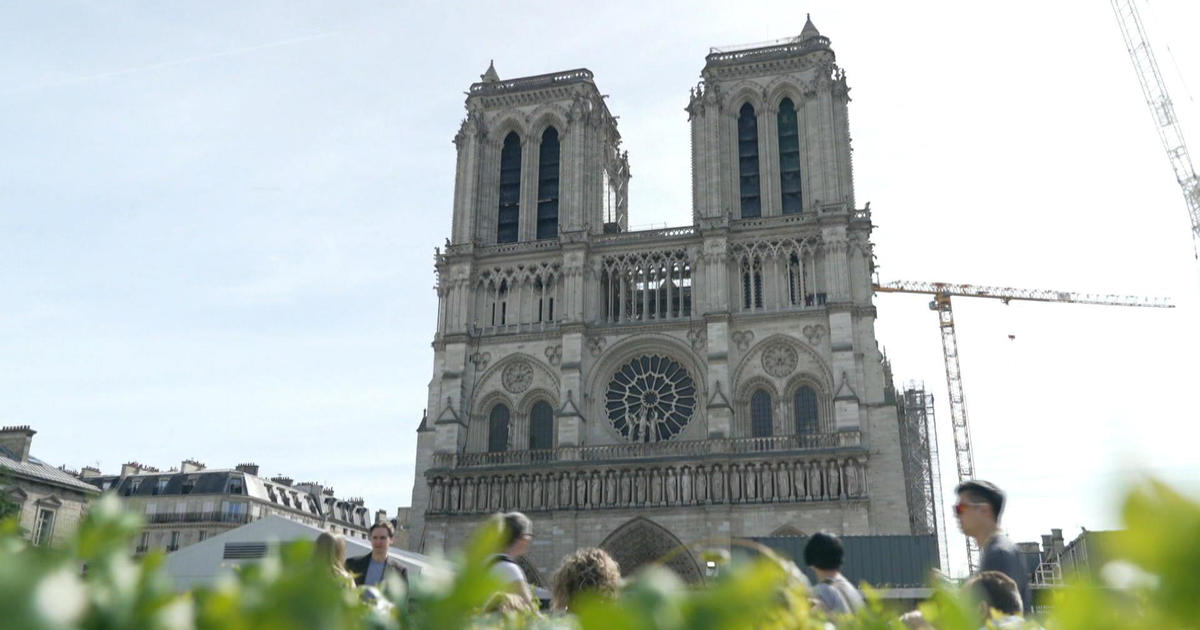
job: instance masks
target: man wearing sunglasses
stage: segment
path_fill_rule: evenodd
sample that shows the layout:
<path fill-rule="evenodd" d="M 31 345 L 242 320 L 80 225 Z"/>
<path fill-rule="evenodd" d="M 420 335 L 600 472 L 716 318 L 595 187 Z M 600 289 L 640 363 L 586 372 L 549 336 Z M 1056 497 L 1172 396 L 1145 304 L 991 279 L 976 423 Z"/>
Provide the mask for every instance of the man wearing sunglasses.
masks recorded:
<path fill-rule="evenodd" d="M 962 532 L 975 540 L 981 552 L 980 571 L 998 571 L 1010 577 L 1016 584 L 1021 597 L 1023 610 L 1029 612 L 1031 604 L 1029 581 L 1030 573 L 1022 561 L 1014 543 L 999 531 L 999 520 L 1004 506 L 1005 498 L 1003 491 L 990 482 L 979 480 L 969 480 L 955 487 L 959 500 L 953 507 Z"/>

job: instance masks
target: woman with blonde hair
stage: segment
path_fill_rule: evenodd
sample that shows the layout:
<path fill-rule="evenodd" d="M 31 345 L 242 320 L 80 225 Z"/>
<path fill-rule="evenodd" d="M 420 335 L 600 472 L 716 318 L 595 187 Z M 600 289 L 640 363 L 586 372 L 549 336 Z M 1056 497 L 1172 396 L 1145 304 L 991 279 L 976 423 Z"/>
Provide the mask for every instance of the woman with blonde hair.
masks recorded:
<path fill-rule="evenodd" d="M 553 608 L 562 611 L 569 610 L 575 599 L 583 593 L 591 593 L 611 599 L 616 597 L 621 585 L 620 569 L 616 561 L 603 550 L 596 548 L 582 548 L 567 556 L 555 574 L 552 595 Z"/>
<path fill-rule="evenodd" d="M 316 539 L 313 551 L 314 562 L 319 566 L 327 567 L 335 577 L 346 582 L 351 589 L 355 585 L 353 576 L 344 568 L 346 552 L 345 540 L 340 535 L 336 535 L 323 531 Z"/>

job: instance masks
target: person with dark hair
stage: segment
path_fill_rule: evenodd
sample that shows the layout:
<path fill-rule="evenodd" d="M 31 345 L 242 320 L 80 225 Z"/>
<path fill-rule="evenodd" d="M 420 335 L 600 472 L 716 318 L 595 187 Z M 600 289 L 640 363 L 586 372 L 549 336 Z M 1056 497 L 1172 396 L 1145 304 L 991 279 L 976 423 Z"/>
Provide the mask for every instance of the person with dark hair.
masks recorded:
<path fill-rule="evenodd" d="M 817 583 L 813 589 L 813 593 L 821 607 L 829 614 L 851 614 L 863 608 L 865 604 L 861 592 L 840 573 L 845 551 L 839 538 L 832 533 L 820 532 L 809 538 L 804 551 L 804 560 L 812 569 L 817 578 Z"/>
<path fill-rule="evenodd" d="M 964 588 L 979 600 L 984 626 L 990 621 L 992 625 L 1001 630 L 1008 628 L 1018 628 L 1024 626 L 1024 619 L 1022 615 L 1023 601 L 1016 582 L 1002 572 L 990 570 L 984 570 L 970 577 L 964 584 Z"/>
<path fill-rule="evenodd" d="M 492 574 L 502 582 L 506 591 L 519 595 L 532 605 L 534 601 L 525 574 L 516 561 L 529 550 L 533 534 L 531 520 L 521 512 L 513 512 L 493 515 L 492 522 L 502 530 L 501 546 L 502 552 L 492 558 Z"/>
<path fill-rule="evenodd" d="M 566 557 L 555 574 L 552 595 L 552 605 L 555 610 L 568 611 L 576 597 L 584 593 L 591 593 L 610 599 L 615 599 L 621 586 L 621 576 L 618 564 L 608 553 L 598 548 L 583 548 L 576 551 Z"/>
<path fill-rule="evenodd" d="M 995 484 L 980 480 L 969 480 L 958 485 L 955 490 L 959 499 L 953 508 L 962 533 L 974 539 L 981 552 L 980 571 L 999 571 L 1015 581 L 1025 611 L 1030 610 L 1031 603 L 1029 582 L 1030 572 L 1022 561 L 1014 543 L 999 530 L 999 522 L 1005 503 L 1005 494 Z"/>
<path fill-rule="evenodd" d="M 378 522 L 371 527 L 369 532 L 372 551 L 364 555 L 347 559 L 345 563 L 346 568 L 354 577 L 357 586 L 375 586 L 383 582 L 388 575 L 396 575 L 407 584 L 407 572 L 405 567 L 399 562 L 387 555 L 394 537 L 394 531 L 390 523 L 384 522 Z"/>

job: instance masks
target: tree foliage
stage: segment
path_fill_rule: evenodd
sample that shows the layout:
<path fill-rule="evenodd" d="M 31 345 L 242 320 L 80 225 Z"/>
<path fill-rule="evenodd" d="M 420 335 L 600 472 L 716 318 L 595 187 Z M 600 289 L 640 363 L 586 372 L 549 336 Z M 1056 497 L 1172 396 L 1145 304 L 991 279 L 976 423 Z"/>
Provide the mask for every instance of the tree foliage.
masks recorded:
<path fill-rule="evenodd" d="M 163 557 L 154 553 L 138 560 L 128 557 L 129 543 L 141 526 L 138 517 L 123 512 L 113 496 L 98 499 L 78 533 L 64 549 L 48 549 L 25 544 L 12 517 L 0 524 L 0 630 L 423 630 L 469 628 L 481 629 L 686 630 L 828 629 L 827 621 L 809 605 L 806 583 L 794 565 L 768 555 L 725 564 L 719 576 L 700 588 L 686 587 L 668 570 L 653 567 L 631 580 L 617 600 L 582 599 L 572 615 L 484 615 L 481 608 L 498 586 L 488 568 L 488 557 L 500 542 L 496 533 L 483 529 L 452 559 L 454 571 L 439 579 L 414 580 L 410 593 L 392 584 L 381 602 L 366 602 L 327 569 L 312 564 L 310 544 L 287 544 L 265 561 L 249 566 L 211 586 L 178 594 L 162 572 Z M 1164 484 L 1150 482 L 1128 494 L 1123 509 L 1125 528 L 1106 555 L 1117 559 L 1103 569 L 1104 584 L 1081 579 L 1055 593 L 1050 614 L 1029 623 L 1057 630 L 1110 630 L 1195 628 L 1200 612 L 1200 505 Z M 975 630 L 982 626 L 977 606 L 962 593 L 942 587 L 920 609 L 936 629 Z M 868 609 L 854 617 L 836 620 L 839 627 L 860 630 L 904 629 L 900 617 L 868 589 Z"/>

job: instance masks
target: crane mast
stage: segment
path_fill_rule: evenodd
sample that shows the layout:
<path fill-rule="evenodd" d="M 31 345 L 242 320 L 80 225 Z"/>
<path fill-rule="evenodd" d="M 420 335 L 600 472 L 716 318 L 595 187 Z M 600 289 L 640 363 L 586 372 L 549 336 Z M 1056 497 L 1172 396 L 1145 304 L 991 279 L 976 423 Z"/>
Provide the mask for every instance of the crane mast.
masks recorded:
<path fill-rule="evenodd" d="M 943 348 L 949 402 L 959 483 L 975 477 L 971 435 L 966 407 L 951 298 L 952 296 L 997 299 L 1007 303 L 1013 300 L 1159 308 L 1174 308 L 1168 299 L 1107 294 L 1103 295 L 1043 289 L 1027 289 L 934 282 L 898 281 L 883 283 L 875 281 L 874 291 L 932 295 L 930 309 L 937 312 Z M 969 572 L 974 572 L 979 566 L 979 551 L 973 539 L 967 536 L 966 545 Z"/>
<path fill-rule="evenodd" d="M 1200 181 L 1193 166 L 1183 133 L 1144 28 L 1135 0 L 1110 0 L 1145 99 L 1154 120 L 1157 133 L 1170 161 L 1178 183 L 1181 187 L 1190 218 L 1194 249 L 1200 238 Z"/>

